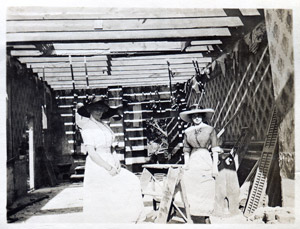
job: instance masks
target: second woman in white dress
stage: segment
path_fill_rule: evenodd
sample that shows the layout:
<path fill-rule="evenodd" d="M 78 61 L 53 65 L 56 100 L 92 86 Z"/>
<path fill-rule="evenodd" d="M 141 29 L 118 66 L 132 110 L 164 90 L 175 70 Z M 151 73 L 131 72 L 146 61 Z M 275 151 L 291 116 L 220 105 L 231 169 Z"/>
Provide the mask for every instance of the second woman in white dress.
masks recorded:
<path fill-rule="evenodd" d="M 85 218 L 85 222 L 90 223 L 94 222 L 103 223 L 135 223 L 141 219 L 143 211 L 143 203 L 140 182 L 137 176 L 126 169 L 122 168 L 114 150 L 114 146 L 116 145 L 114 133 L 104 121 L 117 113 L 115 109 L 110 108 L 103 100 L 98 101 L 94 101 L 82 107 L 78 110 L 79 114 L 86 117 L 90 116 L 89 120 L 83 125 L 81 133 L 86 148 L 88 152 L 86 160 L 84 182 L 84 201 L 83 210 Z"/>

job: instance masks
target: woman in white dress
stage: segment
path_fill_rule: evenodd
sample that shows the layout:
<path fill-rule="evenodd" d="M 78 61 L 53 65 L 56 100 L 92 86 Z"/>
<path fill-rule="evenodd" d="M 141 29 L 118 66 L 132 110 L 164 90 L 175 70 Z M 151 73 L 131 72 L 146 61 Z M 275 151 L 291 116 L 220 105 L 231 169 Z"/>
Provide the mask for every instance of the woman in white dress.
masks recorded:
<path fill-rule="evenodd" d="M 83 124 L 81 134 L 88 153 L 85 166 L 83 211 L 86 223 L 94 222 L 103 223 L 135 223 L 140 220 L 143 210 L 143 203 L 140 182 L 137 176 L 125 169 L 121 168 L 119 160 L 116 155 L 114 148 L 117 145 L 113 131 L 110 128 L 103 120 L 107 119 L 118 113 L 117 110 L 109 107 L 104 100 L 95 100 L 82 107 L 77 111 L 81 116 L 89 117 L 88 121 Z"/>
<path fill-rule="evenodd" d="M 218 145 L 218 139 L 214 128 L 204 123 L 213 114 L 214 110 L 212 109 L 198 109 L 197 107 L 193 107 L 193 109 L 186 111 L 180 113 L 180 117 L 185 121 L 195 124 L 185 130 L 184 139 L 184 149 L 183 147 L 185 166 L 185 171 L 183 177 L 184 183 L 186 187 L 187 197 L 190 207 L 190 212 L 194 223 L 210 223 L 209 216 L 213 213 L 215 196 L 215 178 L 218 173 L 218 153 L 223 150 Z M 209 150 L 211 147 L 211 153 Z"/>

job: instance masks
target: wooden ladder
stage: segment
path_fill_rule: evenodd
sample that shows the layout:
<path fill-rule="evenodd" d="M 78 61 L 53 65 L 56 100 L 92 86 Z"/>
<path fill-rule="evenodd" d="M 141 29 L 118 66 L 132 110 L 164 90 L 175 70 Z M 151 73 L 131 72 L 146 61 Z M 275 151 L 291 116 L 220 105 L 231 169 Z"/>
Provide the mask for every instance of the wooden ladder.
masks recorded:
<path fill-rule="evenodd" d="M 168 167 L 168 171 L 166 179 L 162 188 L 162 192 L 158 192 L 154 190 L 150 192 L 145 190 L 151 181 L 155 182 L 157 181 L 153 175 L 145 168 L 144 169 L 140 178 L 143 195 L 151 195 L 155 198 L 160 200 L 160 204 L 157 216 L 154 223 L 167 223 L 171 207 L 174 206 L 180 215 L 181 215 L 185 222 L 189 223 L 193 223 L 190 215 L 190 211 L 188 202 L 186 194 L 186 190 L 182 179 L 183 171 L 182 167 L 172 167 L 172 165 L 165 165 L 167 164 L 161 165 L 157 164 L 152 166 L 157 167 L 163 168 Z M 186 216 L 174 202 L 175 194 L 180 191 L 181 198 L 186 212 Z"/>
<path fill-rule="evenodd" d="M 243 214 L 247 217 L 251 216 L 258 207 L 262 205 L 265 200 L 266 191 L 267 185 L 267 180 L 271 163 L 278 139 L 278 130 L 277 115 L 276 108 L 273 108 L 272 116 L 270 121 L 268 130 L 263 149 L 256 173 L 251 191 Z"/>

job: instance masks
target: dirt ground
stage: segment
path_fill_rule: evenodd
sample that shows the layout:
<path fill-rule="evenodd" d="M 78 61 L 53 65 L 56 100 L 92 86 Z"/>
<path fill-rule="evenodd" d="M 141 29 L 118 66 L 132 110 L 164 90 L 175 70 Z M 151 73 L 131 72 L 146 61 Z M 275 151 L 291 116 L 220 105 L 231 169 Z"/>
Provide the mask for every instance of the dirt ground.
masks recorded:
<path fill-rule="evenodd" d="M 43 188 L 30 193 L 25 197 L 15 202 L 15 204 L 8 209 L 10 214 L 7 221 L 9 224 L 30 223 L 86 223 L 82 214 L 83 208 L 83 183 L 65 183 L 54 187 Z M 294 221 L 290 210 L 285 210 L 281 208 L 268 208 L 264 209 L 260 209 L 252 218 L 245 218 L 242 213 L 235 216 L 227 217 L 211 217 L 211 224 L 250 224 L 281 223 L 277 213 L 277 219 L 276 217 L 276 213 L 280 212 L 281 219 L 282 223 L 291 223 Z M 153 203 L 151 197 L 144 196 L 145 215 L 148 216 L 142 223 L 154 223 L 154 218 Z M 183 224 L 184 220 L 177 214 L 167 223 L 172 224 Z M 24 208 L 15 213 L 12 211 L 19 208 Z M 270 219 L 266 218 L 267 215 Z"/>

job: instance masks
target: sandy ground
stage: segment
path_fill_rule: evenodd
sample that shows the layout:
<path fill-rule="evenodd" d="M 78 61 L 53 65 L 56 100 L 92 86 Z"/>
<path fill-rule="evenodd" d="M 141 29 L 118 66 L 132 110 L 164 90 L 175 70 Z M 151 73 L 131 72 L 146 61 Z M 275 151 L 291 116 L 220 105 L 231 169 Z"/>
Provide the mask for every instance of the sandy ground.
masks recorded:
<path fill-rule="evenodd" d="M 54 223 L 80 223 L 84 222 L 82 211 L 83 209 L 83 188 L 82 183 L 64 183 L 66 184 L 61 184 L 55 187 L 43 188 L 35 191 L 31 193 L 26 197 L 16 202 L 14 207 L 27 203 L 42 197 L 48 196 L 49 197 L 30 205 L 9 217 L 8 223 L 13 224 L 26 223 L 45 223 L 49 224 Z M 222 218 L 216 217 L 211 217 L 211 224 L 225 224 L 246 223 L 250 223 L 242 214 L 232 217 L 226 217 Z M 152 215 L 153 211 L 152 198 L 144 196 L 145 215 Z M 168 223 L 173 224 L 180 224 L 184 223 L 183 218 L 176 216 Z M 153 218 L 149 217 L 146 220 L 139 223 L 154 223 Z"/>

